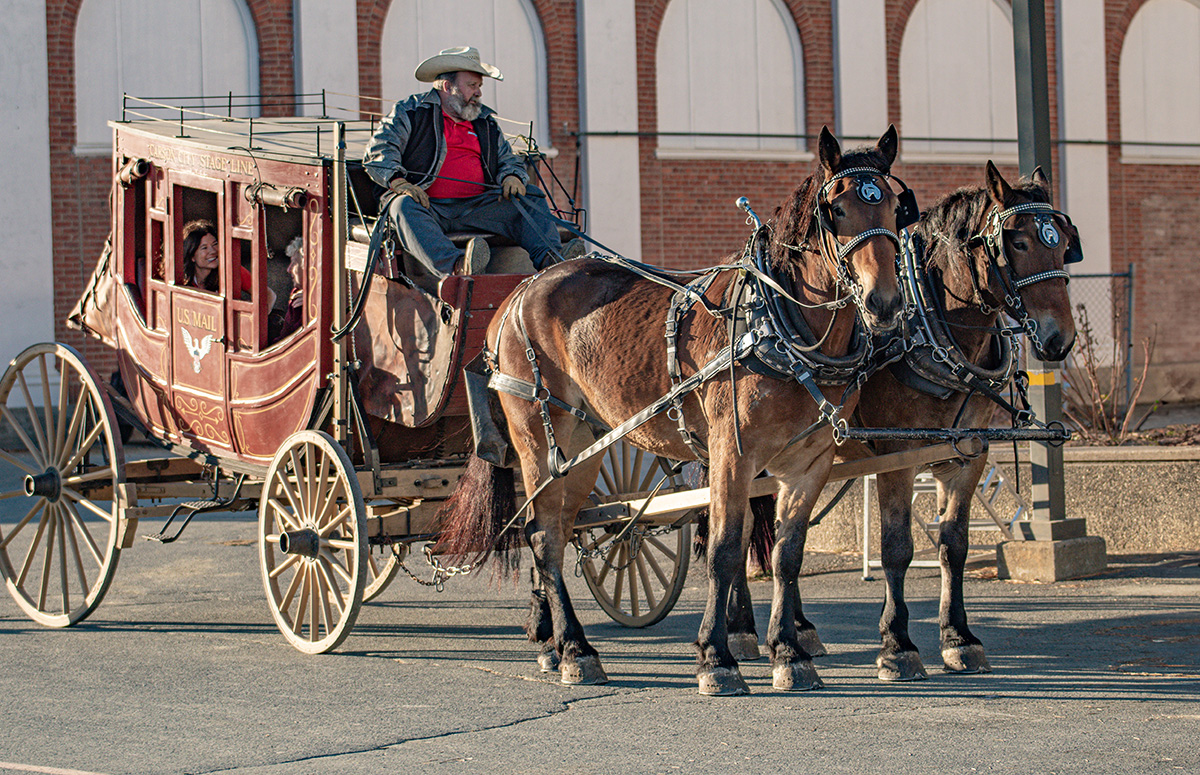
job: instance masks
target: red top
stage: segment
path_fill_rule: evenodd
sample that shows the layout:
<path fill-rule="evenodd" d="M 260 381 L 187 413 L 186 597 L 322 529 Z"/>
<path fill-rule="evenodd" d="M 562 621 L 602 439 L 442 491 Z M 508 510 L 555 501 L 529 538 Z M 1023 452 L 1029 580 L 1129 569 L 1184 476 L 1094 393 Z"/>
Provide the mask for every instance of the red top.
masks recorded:
<path fill-rule="evenodd" d="M 429 196 L 435 198 L 461 198 L 475 196 L 484 192 L 480 143 L 471 122 L 458 122 L 443 112 L 443 132 L 446 142 L 447 154 L 437 178 L 427 190 Z"/>

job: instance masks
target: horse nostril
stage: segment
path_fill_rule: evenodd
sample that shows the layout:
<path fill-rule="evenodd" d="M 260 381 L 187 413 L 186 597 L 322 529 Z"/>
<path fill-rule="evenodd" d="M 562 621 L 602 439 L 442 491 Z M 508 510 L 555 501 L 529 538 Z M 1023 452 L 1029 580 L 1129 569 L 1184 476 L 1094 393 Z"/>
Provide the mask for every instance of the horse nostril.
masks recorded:
<path fill-rule="evenodd" d="M 866 297 L 866 307 L 882 321 L 891 321 L 899 311 L 901 304 L 901 300 L 898 294 L 889 294 L 885 296 L 874 289 Z"/>

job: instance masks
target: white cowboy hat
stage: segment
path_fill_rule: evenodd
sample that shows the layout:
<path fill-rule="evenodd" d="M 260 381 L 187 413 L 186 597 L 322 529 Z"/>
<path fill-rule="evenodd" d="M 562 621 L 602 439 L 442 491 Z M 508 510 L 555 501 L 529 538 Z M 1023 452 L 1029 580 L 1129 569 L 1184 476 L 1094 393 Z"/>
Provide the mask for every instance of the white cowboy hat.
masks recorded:
<path fill-rule="evenodd" d="M 473 47 L 464 46 L 446 49 L 420 63 L 415 70 L 416 80 L 423 82 L 431 82 L 444 73 L 460 71 L 469 71 L 499 80 L 504 80 L 501 71 L 493 65 L 481 62 L 478 50 Z"/>

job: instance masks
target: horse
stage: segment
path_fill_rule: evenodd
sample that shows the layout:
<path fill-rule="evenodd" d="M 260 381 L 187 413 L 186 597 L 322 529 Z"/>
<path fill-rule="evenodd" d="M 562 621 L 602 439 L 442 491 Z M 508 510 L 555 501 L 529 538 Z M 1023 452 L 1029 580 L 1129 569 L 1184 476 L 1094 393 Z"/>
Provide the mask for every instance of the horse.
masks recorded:
<path fill-rule="evenodd" d="M 690 282 L 635 262 L 594 255 L 555 265 L 534 276 L 501 304 L 487 332 L 485 353 L 507 437 L 519 460 L 529 510 L 523 533 L 532 551 L 537 580 L 527 630 L 531 641 L 544 643 L 538 664 L 548 673 L 557 662 L 563 684 L 603 684 L 609 678 L 574 611 L 564 582 L 562 563 L 577 512 L 593 488 L 601 462 L 595 447 L 623 432 L 632 445 L 672 461 L 706 460 L 712 473 L 706 607 L 695 644 L 698 691 L 705 696 L 749 693 L 727 642 L 726 606 L 732 586 L 745 576 L 751 479 L 768 467 L 780 482 L 776 514 L 779 525 L 773 559 L 776 582 L 769 635 L 775 688 L 802 691 L 822 685 L 809 657 L 796 639 L 797 580 L 809 514 L 833 466 L 834 443 L 830 424 L 836 422 L 841 385 L 819 384 L 803 364 L 849 379 L 865 361 L 867 333 L 891 331 L 898 323 L 902 306 L 896 271 L 898 218 L 907 208 L 887 182 L 899 141 L 892 126 L 875 145 L 845 152 L 826 127 L 820 133 L 816 168 L 781 204 L 772 222 L 757 229 L 746 252 L 760 256 L 759 268 L 737 256 Z M 442 550 L 455 557 L 495 547 L 497 527 L 509 513 L 512 470 L 473 459 L 441 514 Z M 813 341 L 793 342 L 758 334 L 778 326 L 811 331 Z M 782 367 L 770 359 L 776 344 L 779 352 L 801 353 Z M 763 322 L 766 308 L 777 308 L 791 322 Z M 593 425 L 616 429 L 595 443 Z"/>
<path fill-rule="evenodd" d="M 1076 336 L 1063 265 L 1083 260 L 1077 231 L 1066 215 L 1050 208 L 1050 184 L 1039 168 L 1014 188 L 989 160 L 985 186 L 961 188 L 943 197 L 923 214 L 913 230 L 912 244 L 923 247 L 923 271 L 917 271 L 907 295 L 914 308 L 918 292 L 931 320 L 915 346 L 889 368 L 877 371 L 862 387 L 852 419 L 858 426 L 884 428 L 941 427 L 987 428 L 990 423 L 1000 390 L 1013 378 L 1017 354 L 1008 332 L 997 325 L 1001 311 L 1009 314 L 1027 334 L 1037 358 L 1059 362 L 1069 354 Z M 942 663 L 950 673 L 990 672 L 984 648 L 968 627 L 962 586 L 972 496 L 986 465 L 986 456 L 934 465 L 939 516 L 939 558 L 942 582 L 939 614 Z M 876 662 L 880 681 L 911 681 L 928 677 L 908 631 L 908 612 L 904 597 L 904 578 L 913 557 L 911 505 L 916 468 L 877 474 L 885 596 L 880 622 L 881 646 Z M 756 655 L 757 641 L 746 587 L 732 597 L 741 607 L 731 611 L 731 642 L 741 643 L 744 656 Z M 837 458 L 848 459 L 912 449 L 927 441 L 877 440 L 870 451 L 852 443 L 839 449 Z M 800 611 L 797 626 L 801 641 L 814 656 L 826 653 L 814 626 Z"/>

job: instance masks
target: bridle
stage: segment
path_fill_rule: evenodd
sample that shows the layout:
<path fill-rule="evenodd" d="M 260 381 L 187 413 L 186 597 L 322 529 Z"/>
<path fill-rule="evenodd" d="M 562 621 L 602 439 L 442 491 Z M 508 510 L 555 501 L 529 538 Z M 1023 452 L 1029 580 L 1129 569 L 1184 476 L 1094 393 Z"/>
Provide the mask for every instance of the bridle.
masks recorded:
<path fill-rule="evenodd" d="M 1003 302 L 1006 310 L 1036 345 L 1038 350 L 1042 350 L 1042 343 L 1037 334 L 1038 326 L 1026 307 L 1021 294 L 1021 289 L 1046 281 L 1060 278 L 1069 284 L 1071 275 L 1063 269 L 1050 269 L 1023 278 L 1018 276 L 1004 248 L 1003 233 L 1005 225 L 1011 217 L 1023 214 L 1033 214 L 1038 240 L 1048 248 L 1056 248 L 1064 238 L 1068 240 L 1068 246 L 1064 255 L 1064 265 L 1081 262 L 1083 256 L 1077 240 L 1072 241 L 1071 235 L 1074 230 L 1069 216 L 1044 202 L 1026 202 L 1001 210 L 997 205 L 990 211 L 985 230 L 968 241 L 968 245 L 982 245 L 988 260 L 989 273 L 994 274 L 1004 293 Z M 976 294 L 982 308 L 989 309 L 977 284 Z M 1061 217 L 1067 226 L 1066 234 L 1062 234 L 1056 219 Z M 972 281 L 977 282 L 972 268 Z"/>
<path fill-rule="evenodd" d="M 877 236 L 886 237 L 895 247 L 898 256 L 901 248 L 901 240 L 896 232 L 882 227 L 871 228 L 861 232 L 844 244 L 839 241 L 836 226 L 832 217 L 829 191 L 837 181 L 846 178 L 856 178 L 855 191 L 861 201 L 869 205 L 879 205 L 885 201 L 883 190 L 875 179 L 881 177 L 898 182 L 903 190 L 897 195 L 896 226 L 898 231 L 917 222 L 919 214 L 914 192 L 901 180 L 893 176 L 889 172 L 872 167 L 852 167 L 833 174 L 819 189 L 815 198 L 814 216 L 820 233 L 819 254 L 832 269 L 837 283 L 847 290 L 856 306 L 864 315 L 868 314 L 861 285 L 856 281 L 850 272 L 848 258 L 850 254 L 868 240 Z M 806 242 L 805 246 L 783 245 L 792 249 L 813 252 Z"/>

